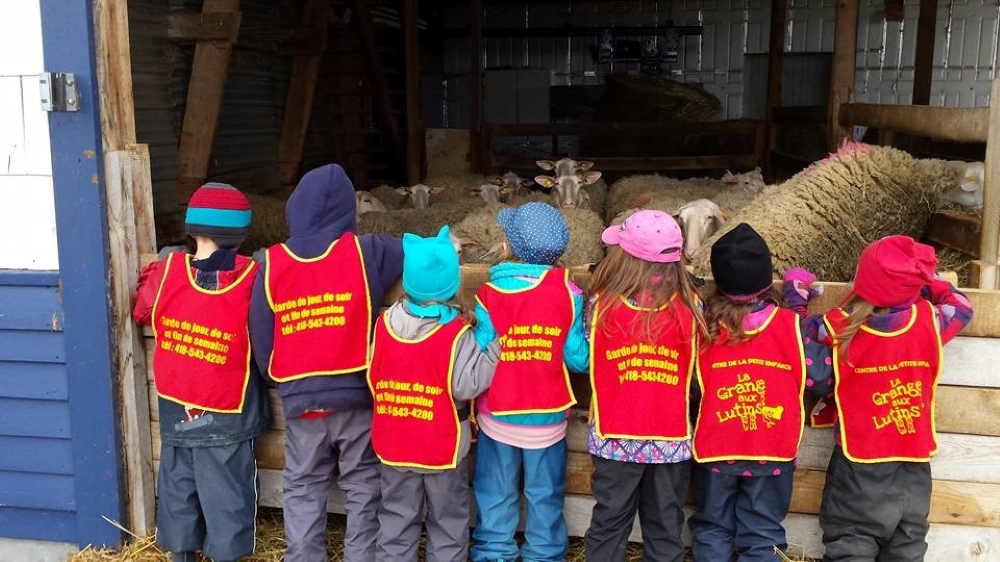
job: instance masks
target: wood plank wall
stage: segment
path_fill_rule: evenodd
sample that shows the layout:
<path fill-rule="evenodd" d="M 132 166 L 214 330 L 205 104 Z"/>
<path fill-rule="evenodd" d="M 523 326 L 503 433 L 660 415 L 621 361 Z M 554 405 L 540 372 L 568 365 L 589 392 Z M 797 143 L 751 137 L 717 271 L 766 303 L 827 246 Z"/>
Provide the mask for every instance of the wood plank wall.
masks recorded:
<path fill-rule="evenodd" d="M 965 290 L 977 312 L 965 333 L 945 347 L 945 365 L 939 389 L 937 415 L 940 451 L 931 463 L 934 480 L 930 517 L 931 525 L 929 560 L 994 560 L 1000 549 L 1000 380 L 994 375 L 996 363 L 1000 363 L 1000 291 Z M 821 535 L 817 520 L 826 467 L 833 445 L 832 431 L 807 428 L 801 441 L 791 509 L 785 522 L 789 543 L 803 547 L 813 557 L 822 555 Z M 586 376 L 580 375 L 575 385 L 580 403 L 573 411 L 569 424 L 566 513 L 571 536 L 582 536 L 589 523 L 593 500 L 590 494 L 591 461 L 587 452 L 587 406 L 589 399 Z M 280 470 L 283 466 L 284 425 L 278 395 L 272 390 L 270 397 L 276 416 L 274 427 L 258 441 L 262 505 L 281 507 Z M 825 292 L 812 303 L 811 312 L 826 311 L 847 294 L 848 283 L 822 283 Z M 487 267 L 466 264 L 463 268 L 463 292 L 468 298 L 487 278 Z M 155 391 L 149 371 L 154 460 L 159 458 L 159 435 Z M 329 509 L 342 512 L 342 495 L 336 489 L 331 495 Z M 581 269 L 573 271 L 576 282 L 585 288 L 590 275 Z M 146 337 L 146 353 L 151 354 L 154 348 L 152 337 Z M 642 540 L 637 524 L 631 540 Z M 394 291 L 385 302 L 393 302 L 399 293 Z M 711 281 L 704 288 L 711 291 Z"/>

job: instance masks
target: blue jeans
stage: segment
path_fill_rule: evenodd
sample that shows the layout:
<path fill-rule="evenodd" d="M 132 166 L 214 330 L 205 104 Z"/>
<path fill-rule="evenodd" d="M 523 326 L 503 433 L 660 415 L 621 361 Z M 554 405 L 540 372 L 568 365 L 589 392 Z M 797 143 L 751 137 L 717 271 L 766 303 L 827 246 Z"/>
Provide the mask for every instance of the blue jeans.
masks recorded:
<path fill-rule="evenodd" d="M 544 449 L 524 449 L 499 442 L 480 431 L 476 448 L 476 466 L 473 484 L 478 507 L 471 554 L 473 562 L 520 559 L 526 562 L 564 561 L 568 548 L 568 535 L 563 511 L 565 484 L 567 448 L 565 439 Z M 526 500 L 525 539 L 523 547 L 519 550 L 514 536 L 519 522 L 519 500 L 523 474 L 523 492 Z"/>

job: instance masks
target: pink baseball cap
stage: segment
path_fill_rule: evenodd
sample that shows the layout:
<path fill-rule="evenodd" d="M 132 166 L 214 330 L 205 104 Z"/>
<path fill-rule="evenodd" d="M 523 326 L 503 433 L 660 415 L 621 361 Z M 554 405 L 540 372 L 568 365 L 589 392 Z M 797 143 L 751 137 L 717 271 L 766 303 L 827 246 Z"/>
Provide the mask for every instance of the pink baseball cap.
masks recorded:
<path fill-rule="evenodd" d="M 606 244 L 619 246 L 630 255 L 648 262 L 667 263 L 680 262 L 683 252 L 683 238 L 681 228 L 672 216 L 662 211 L 654 210 L 642 210 L 628 217 L 619 225 L 612 226 L 603 231 L 602 240 Z"/>

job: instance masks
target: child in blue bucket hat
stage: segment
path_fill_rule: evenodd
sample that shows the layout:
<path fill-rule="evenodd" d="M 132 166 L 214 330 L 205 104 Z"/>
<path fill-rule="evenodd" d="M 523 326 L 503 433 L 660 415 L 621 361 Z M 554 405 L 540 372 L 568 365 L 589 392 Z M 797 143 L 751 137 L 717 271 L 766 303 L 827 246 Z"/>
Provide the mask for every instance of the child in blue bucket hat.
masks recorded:
<path fill-rule="evenodd" d="M 450 239 L 448 226 L 444 226 L 436 236 L 425 238 L 409 233 L 402 235 L 403 259 L 402 285 L 405 295 L 377 319 L 368 382 L 374 398 L 372 445 L 383 466 L 381 472 L 382 501 L 378 513 L 379 527 L 375 560 L 416 560 L 422 524 L 427 526 L 427 560 L 467 560 L 470 516 L 467 459 L 471 444 L 470 402 L 489 386 L 500 353 L 496 342 L 481 351 L 470 328 L 475 317 L 455 299 L 460 285 L 459 259 Z"/>
<path fill-rule="evenodd" d="M 570 385 L 569 371 L 586 372 L 589 365 L 589 348 L 584 331 L 582 291 L 572 281 L 568 270 L 555 265 L 566 249 L 570 231 L 561 213 L 549 204 L 533 202 L 514 208 L 503 208 L 497 216 L 506 236 L 503 261 L 490 268 L 490 279 L 477 293 L 475 337 L 483 349 L 492 342 L 499 342 L 500 357 L 490 389 L 476 401 L 480 432 L 477 443 L 474 489 L 478 508 L 471 555 L 474 561 L 517 560 L 564 560 L 568 545 L 566 524 L 563 514 L 567 447 L 566 436 L 568 409 L 577 402 Z M 519 523 L 519 497 L 523 491 L 527 503 L 523 546 L 519 549 L 514 535 Z"/>

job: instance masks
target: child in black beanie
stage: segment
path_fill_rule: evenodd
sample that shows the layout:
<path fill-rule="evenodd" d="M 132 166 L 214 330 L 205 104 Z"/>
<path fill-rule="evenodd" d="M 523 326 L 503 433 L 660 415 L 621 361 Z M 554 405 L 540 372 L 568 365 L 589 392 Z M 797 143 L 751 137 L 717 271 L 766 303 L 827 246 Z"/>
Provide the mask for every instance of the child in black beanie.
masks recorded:
<path fill-rule="evenodd" d="M 798 315 L 779 306 L 780 294 L 773 286 L 771 253 L 763 237 L 743 222 L 717 240 L 711 250 L 711 266 L 718 293 L 707 300 L 705 312 L 710 338 L 697 359 L 697 375 L 700 398 L 693 443 L 694 466 L 693 477 L 697 508 L 689 523 L 693 536 L 693 553 L 695 562 L 730 560 L 735 547 L 741 561 L 776 560 L 774 548 L 786 549 L 786 535 L 781 523 L 789 509 L 795 460 L 803 428 L 803 394 L 806 384 L 806 362 Z"/>

